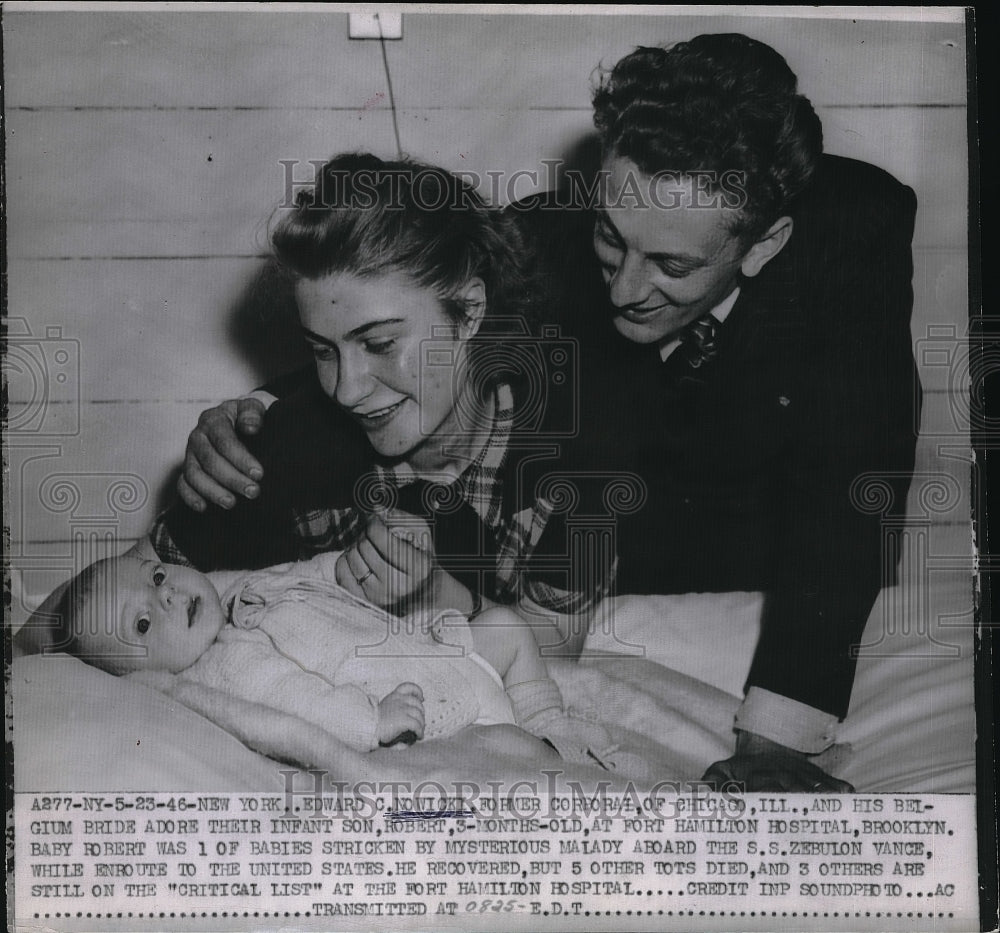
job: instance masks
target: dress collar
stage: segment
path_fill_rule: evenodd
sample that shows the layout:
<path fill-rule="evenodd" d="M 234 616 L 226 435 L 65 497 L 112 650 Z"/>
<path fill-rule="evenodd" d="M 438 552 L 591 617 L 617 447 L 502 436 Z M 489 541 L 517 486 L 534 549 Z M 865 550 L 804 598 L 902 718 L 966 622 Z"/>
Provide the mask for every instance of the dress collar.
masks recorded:
<path fill-rule="evenodd" d="M 400 463 L 392 466 L 374 465 L 374 472 L 380 481 L 398 489 L 421 479 L 434 481 L 446 486 L 457 484 L 456 490 L 474 509 L 481 519 L 492 527 L 499 518 L 502 480 L 502 469 L 507 453 L 514 420 L 514 402 L 511 386 L 501 382 L 495 389 L 495 403 L 490 432 L 482 449 L 457 478 L 447 473 L 438 477 L 418 476 L 408 463 Z"/>

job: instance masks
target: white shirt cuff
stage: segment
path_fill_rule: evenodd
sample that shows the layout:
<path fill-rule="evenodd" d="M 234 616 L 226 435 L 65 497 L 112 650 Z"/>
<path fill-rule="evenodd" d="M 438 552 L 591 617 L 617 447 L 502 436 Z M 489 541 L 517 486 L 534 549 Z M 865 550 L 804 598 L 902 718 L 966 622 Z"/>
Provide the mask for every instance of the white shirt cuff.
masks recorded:
<path fill-rule="evenodd" d="M 270 408 L 272 404 L 278 400 L 277 397 L 266 391 L 259 389 L 253 391 L 242 397 L 248 399 L 255 399 L 261 402 L 266 410 Z"/>
<path fill-rule="evenodd" d="M 795 700 L 758 687 L 751 687 L 736 716 L 736 729 L 754 733 L 777 743 L 807 754 L 819 754 L 834 742 L 837 717 Z"/>

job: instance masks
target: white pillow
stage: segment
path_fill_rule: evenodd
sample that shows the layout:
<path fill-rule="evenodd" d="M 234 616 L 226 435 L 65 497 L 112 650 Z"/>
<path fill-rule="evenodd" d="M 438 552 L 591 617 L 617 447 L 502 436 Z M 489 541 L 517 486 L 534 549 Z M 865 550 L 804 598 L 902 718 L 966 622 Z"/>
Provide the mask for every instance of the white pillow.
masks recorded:
<path fill-rule="evenodd" d="M 615 654 L 639 655 L 737 696 L 743 697 L 745 683 L 759 637 L 764 594 L 757 592 L 732 592 L 728 593 L 697 593 L 663 596 L 622 596 L 602 602 L 597 608 L 591 630 L 583 649 L 588 655 Z"/>
<path fill-rule="evenodd" d="M 282 791 L 283 781 L 277 764 L 253 752 L 219 727 L 169 698 L 124 678 L 114 677 L 67 655 L 29 655 L 14 660 L 9 677 L 14 706 L 15 791 Z"/>

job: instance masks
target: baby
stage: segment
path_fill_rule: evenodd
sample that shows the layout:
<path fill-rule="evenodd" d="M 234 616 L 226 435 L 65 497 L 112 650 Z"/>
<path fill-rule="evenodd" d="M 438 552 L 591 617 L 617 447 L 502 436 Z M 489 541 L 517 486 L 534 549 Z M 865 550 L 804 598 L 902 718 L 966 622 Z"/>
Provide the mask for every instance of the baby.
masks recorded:
<path fill-rule="evenodd" d="M 179 683 L 196 684 L 272 708 L 317 726 L 358 751 L 415 740 L 448 736 L 469 725 L 519 727 L 549 743 L 537 742 L 537 753 L 551 755 L 550 746 L 567 760 L 609 765 L 605 758 L 614 751 L 602 726 L 574 719 L 564 712 L 558 686 L 550 679 L 530 628 L 509 608 L 489 608 L 470 622 L 454 611 L 400 619 L 347 592 L 335 582 L 336 553 L 258 571 L 203 574 L 184 566 L 158 563 L 130 553 L 93 564 L 72 581 L 64 601 L 63 649 L 110 673 L 131 675 L 170 694 Z"/>

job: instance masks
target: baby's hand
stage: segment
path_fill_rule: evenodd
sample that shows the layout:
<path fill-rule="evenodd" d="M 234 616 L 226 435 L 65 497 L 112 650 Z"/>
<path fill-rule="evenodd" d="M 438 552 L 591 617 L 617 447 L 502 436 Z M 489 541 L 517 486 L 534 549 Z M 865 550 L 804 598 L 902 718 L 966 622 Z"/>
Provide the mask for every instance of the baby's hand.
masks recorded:
<path fill-rule="evenodd" d="M 378 738 L 381 745 L 391 745 L 400 742 L 408 743 L 421 739 L 424 731 L 423 695 L 420 687 L 414 683 L 404 682 L 396 688 L 379 702 Z"/>

